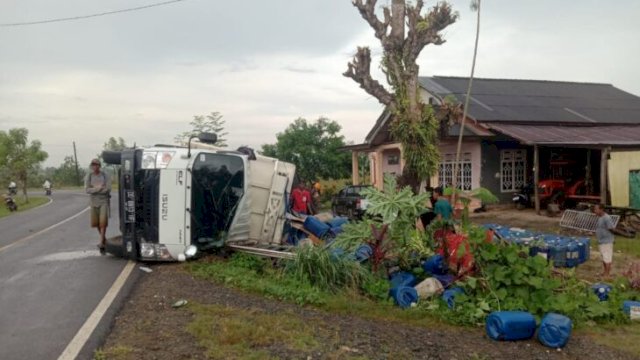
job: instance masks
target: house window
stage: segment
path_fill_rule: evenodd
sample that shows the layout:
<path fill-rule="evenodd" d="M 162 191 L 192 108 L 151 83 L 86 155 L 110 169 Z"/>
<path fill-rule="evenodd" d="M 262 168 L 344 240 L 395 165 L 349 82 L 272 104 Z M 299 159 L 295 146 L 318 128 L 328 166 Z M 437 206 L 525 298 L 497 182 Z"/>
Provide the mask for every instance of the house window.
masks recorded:
<path fill-rule="evenodd" d="M 522 188 L 526 182 L 526 150 L 519 149 L 521 150 L 501 150 L 501 192 L 513 192 Z"/>
<path fill-rule="evenodd" d="M 395 154 L 393 155 L 389 155 L 387 161 L 388 165 L 395 165 L 399 164 L 399 155 Z"/>
<path fill-rule="evenodd" d="M 472 157 L 470 152 L 466 152 L 461 154 L 457 179 L 458 188 L 465 190 L 472 190 Z M 442 154 L 438 174 L 438 184 L 443 187 L 448 187 L 452 186 L 452 182 L 456 155 L 455 154 Z"/>

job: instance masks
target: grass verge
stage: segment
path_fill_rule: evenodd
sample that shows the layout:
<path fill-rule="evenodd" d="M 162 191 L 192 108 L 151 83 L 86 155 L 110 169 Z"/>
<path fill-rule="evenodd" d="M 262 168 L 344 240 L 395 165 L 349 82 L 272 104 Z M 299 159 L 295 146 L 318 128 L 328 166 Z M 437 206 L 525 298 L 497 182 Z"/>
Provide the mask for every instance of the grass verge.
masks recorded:
<path fill-rule="evenodd" d="M 373 301 L 351 290 L 343 290 L 335 293 L 327 290 L 323 290 L 313 286 L 307 282 L 299 280 L 270 267 L 247 269 L 245 264 L 239 264 L 233 261 L 209 258 L 198 262 L 188 263 L 187 268 L 194 276 L 213 281 L 278 300 L 282 300 L 300 305 L 311 305 L 319 309 L 338 314 L 353 315 L 368 319 L 388 321 L 417 326 L 434 325 L 450 327 L 452 325 L 445 324 L 426 309 L 421 307 L 416 308 L 411 311 L 405 311 L 394 305 L 391 300 L 385 301 Z"/>
<path fill-rule="evenodd" d="M 625 254 L 638 258 L 640 258 L 640 236 L 638 235 L 634 238 L 627 238 L 616 236 L 614 246 L 614 251 L 620 251 Z"/>
<path fill-rule="evenodd" d="M 629 325 L 624 326 L 604 325 L 596 327 L 592 327 L 587 333 L 596 343 L 614 348 L 621 349 L 640 357 L 640 342 L 637 340 L 640 339 L 640 322 L 636 322 Z"/>
<path fill-rule="evenodd" d="M 319 342 L 315 339 L 313 327 L 309 324 L 305 324 L 301 319 L 286 313 L 270 314 L 254 309 L 239 311 L 238 309 L 216 305 L 205 305 L 195 304 L 189 306 L 189 310 L 193 312 L 195 320 L 188 325 L 187 329 L 207 351 L 207 357 L 211 359 L 270 359 L 268 348 L 276 343 L 280 350 L 308 353 L 319 347 Z"/>
<path fill-rule="evenodd" d="M 127 358 L 133 351 L 130 347 L 122 346 L 117 346 L 106 350 L 96 350 L 94 354 L 94 360 L 102 360 L 111 359 L 115 360 Z"/>
<path fill-rule="evenodd" d="M 15 201 L 18 207 L 18 212 L 25 211 L 44 204 L 49 202 L 49 198 L 45 196 L 30 196 L 28 204 L 25 202 L 23 197 L 19 195 L 19 196 L 14 197 L 14 201 Z M 7 216 L 12 214 L 3 203 L 0 207 L 0 218 Z"/>
<path fill-rule="evenodd" d="M 363 318 L 381 321 L 388 321 L 401 324 L 426 327 L 436 325 L 440 328 L 454 329 L 459 327 L 446 323 L 426 306 L 419 306 L 409 311 L 402 310 L 394 305 L 390 301 L 374 301 L 351 290 L 345 290 L 334 292 L 317 288 L 304 281 L 295 279 L 290 275 L 269 266 L 259 266 L 255 264 L 241 263 L 233 259 L 229 260 L 224 260 L 217 258 L 208 258 L 200 261 L 186 264 L 187 269 L 195 276 L 268 297 L 302 305 L 310 305 L 321 310 L 335 314 L 354 315 Z M 600 344 L 620 349 L 635 355 L 640 355 L 640 344 L 637 340 L 640 333 L 640 322 L 622 325 L 601 325 L 576 329 L 575 333 L 589 336 Z M 591 261 L 594 265 L 598 265 L 596 261 Z"/>

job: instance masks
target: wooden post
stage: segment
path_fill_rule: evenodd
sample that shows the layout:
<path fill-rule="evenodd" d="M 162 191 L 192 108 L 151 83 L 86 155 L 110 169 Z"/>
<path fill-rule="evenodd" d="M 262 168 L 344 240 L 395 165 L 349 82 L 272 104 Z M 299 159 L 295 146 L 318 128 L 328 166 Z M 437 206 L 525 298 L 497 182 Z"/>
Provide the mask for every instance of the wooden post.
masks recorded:
<path fill-rule="evenodd" d="M 352 179 L 353 185 L 359 185 L 359 160 L 358 156 L 360 154 L 356 151 L 352 151 Z"/>
<path fill-rule="evenodd" d="M 534 145 L 534 194 L 535 210 L 537 214 L 540 214 L 540 205 L 539 190 L 538 192 L 539 186 L 539 152 L 538 145 Z"/>
<path fill-rule="evenodd" d="M 75 164 L 76 180 L 77 186 L 82 185 L 82 183 L 80 177 L 78 162 L 77 158 L 76 145 L 74 140 L 73 142 L 74 158 Z"/>
<path fill-rule="evenodd" d="M 607 195 L 608 185 L 607 187 L 608 179 L 608 173 L 607 175 L 608 164 L 609 148 L 602 148 L 601 152 L 600 181 L 600 199 L 601 204 L 607 205 Z"/>
<path fill-rule="evenodd" d="M 382 150 L 378 150 L 375 152 L 377 168 L 375 176 L 376 182 L 376 187 L 379 191 L 384 189 L 384 176 L 383 157 Z"/>

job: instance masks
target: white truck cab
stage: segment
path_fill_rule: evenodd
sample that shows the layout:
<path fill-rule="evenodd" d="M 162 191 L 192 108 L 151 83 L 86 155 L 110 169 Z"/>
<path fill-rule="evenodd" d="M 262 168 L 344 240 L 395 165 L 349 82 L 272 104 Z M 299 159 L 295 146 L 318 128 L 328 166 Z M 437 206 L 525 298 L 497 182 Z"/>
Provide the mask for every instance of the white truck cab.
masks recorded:
<path fill-rule="evenodd" d="M 162 146 L 127 149 L 120 152 L 103 152 L 105 162 L 119 165 L 119 212 L 122 243 L 108 244 L 107 251 L 119 253 L 128 258 L 149 261 L 181 261 L 198 252 L 230 244 L 246 245 L 282 244 L 287 195 L 290 191 L 295 173 L 295 165 L 272 158 L 256 155 L 251 152 L 231 151 L 215 147 L 204 142 L 195 142 L 188 147 Z"/>

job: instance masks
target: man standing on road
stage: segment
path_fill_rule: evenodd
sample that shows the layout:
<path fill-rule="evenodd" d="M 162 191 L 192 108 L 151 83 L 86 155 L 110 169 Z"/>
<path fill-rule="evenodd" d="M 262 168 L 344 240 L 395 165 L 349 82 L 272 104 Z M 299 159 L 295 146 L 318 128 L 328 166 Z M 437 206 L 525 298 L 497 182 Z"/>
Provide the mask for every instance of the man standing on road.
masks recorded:
<path fill-rule="evenodd" d="M 598 241 L 600 251 L 602 256 L 603 264 L 603 271 L 602 276 L 606 278 L 610 277 L 612 263 L 614 236 L 612 231 L 615 227 L 612 219 L 604 210 L 604 206 L 601 204 L 596 204 L 593 211 L 598 217 L 596 228 L 596 237 Z"/>
<path fill-rule="evenodd" d="M 97 159 L 93 159 L 90 164 L 91 170 L 85 178 L 85 190 L 90 196 L 91 218 L 91 226 L 97 229 L 100 235 L 100 242 L 98 246 L 101 254 L 105 255 L 106 229 L 108 224 L 110 200 L 111 182 L 109 175 L 101 171 L 101 162 Z"/>

